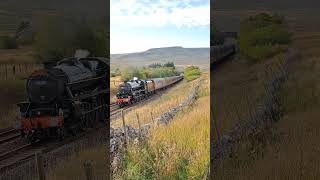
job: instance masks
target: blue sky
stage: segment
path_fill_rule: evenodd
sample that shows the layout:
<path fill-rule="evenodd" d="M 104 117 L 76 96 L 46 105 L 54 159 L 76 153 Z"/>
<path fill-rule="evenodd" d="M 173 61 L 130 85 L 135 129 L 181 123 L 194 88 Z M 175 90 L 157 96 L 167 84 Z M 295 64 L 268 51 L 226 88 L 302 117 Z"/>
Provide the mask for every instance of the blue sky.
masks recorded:
<path fill-rule="evenodd" d="M 192 47 L 209 47 L 210 37 L 210 9 L 209 0 L 111 0 L 111 23 L 110 32 L 111 54 L 122 53 L 138 52 L 147 50 L 151 48 L 175 46 Z"/>

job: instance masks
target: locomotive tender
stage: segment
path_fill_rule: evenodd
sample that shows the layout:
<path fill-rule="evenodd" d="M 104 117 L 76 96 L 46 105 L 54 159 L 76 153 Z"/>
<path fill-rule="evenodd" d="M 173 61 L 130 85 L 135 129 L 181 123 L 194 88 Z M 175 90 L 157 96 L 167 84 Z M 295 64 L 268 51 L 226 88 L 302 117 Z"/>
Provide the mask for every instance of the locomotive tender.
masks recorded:
<path fill-rule="evenodd" d="M 22 136 L 33 142 L 50 137 L 56 138 L 62 140 L 68 133 L 75 134 L 79 131 L 96 126 L 99 122 L 103 122 L 107 119 L 108 111 L 108 85 L 107 81 L 108 75 L 108 66 L 106 58 L 99 58 L 88 57 L 84 58 L 68 58 L 58 62 L 54 67 L 37 70 L 31 74 L 27 81 L 26 88 L 27 89 L 28 101 L 19 103 L 19 118 L 17 124 L 16 129 L 20 130 Z"/>
<path fill-rule="evenodd" d="M 182 74 L 178 76 L 167 77 L 163 78 L 157 78 L 145 80 L 139 80 L 136 78 L 132 79 L 134 80 L 127 81 L 120 85 L 118 90 L 117 97 L 117 104 L 121 107 L 132 104 L 143 99 L 148 96 L 155 93 L 157 91 L 168 87 L 182 80 L 184 76 Z"/>

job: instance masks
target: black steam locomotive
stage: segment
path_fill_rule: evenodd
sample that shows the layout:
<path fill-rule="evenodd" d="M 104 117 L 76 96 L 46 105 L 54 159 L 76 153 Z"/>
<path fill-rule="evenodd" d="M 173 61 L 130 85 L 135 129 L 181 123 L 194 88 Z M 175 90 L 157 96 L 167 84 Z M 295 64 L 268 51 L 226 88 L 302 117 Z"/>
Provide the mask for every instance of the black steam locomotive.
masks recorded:
<path fill-rule="evenodd" d="M 125 82 L 119 86 L 118 92 L 117 95 L 117 104 L 121 107 L 132 104 L 139 101 L 161 89 L 163 89 L 180 81 L 184 78 L 183 74 L 182 74 L 178 76 L 167 77 L 163 78 L 157 78 L 145 80 L 137 80 L 139 79 L 135 78 L 132 80 Z"/>
<path fill-rule="evenodd" d="M 100 122 L 106 121 L 108 113 L 108 84 L 107 82 L 109 66 L 105 58 L 88 58 L 70 58 L 62 60 L 52 67 L 39 70 L 32 73 L 28 80 L 26 85 L 28 97 L 28 102 L 23 102 L 18 104 L 20 114 L 20 118 L 16 128 L 20 130 L 22 136 L 33 142 L 44 138 L 51 137 L 62 139 L 69 133 L 74 134 L 86 128 L 94 127 Z"/>

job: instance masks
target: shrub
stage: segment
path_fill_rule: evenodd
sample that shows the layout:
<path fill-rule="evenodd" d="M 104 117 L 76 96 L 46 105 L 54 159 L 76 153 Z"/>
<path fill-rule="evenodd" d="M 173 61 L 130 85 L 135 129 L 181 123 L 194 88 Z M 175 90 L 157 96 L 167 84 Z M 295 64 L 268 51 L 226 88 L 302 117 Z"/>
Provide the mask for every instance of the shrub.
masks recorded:
<path fill-rule="evenodd" d="M 187 81 L 191 81 L 198 78 L 199 76 L 200 78 L 201 72 L 199 68 L 200 67 L 194 66 L 190 66 L 188 67 L 184 70 L 184 74 L 185 78 Z"/>
<path fill-rule="evenodd" d="M 267 58 L 287 49 L 287 45 L 291 42 L 291 36 L 284 18 L 280 16 L 276 15 L 271 16 L 265 13 L 262 13 L 255 16 L 250 17 L 241 22 L 240 28 L 239 39 L 239 44 L 240 52 L 247 57 L 252 60 L 256 61 L 262 59 Z"/>
<path fill-rule="evenodd" d="M 4 37 L 0 37 L 0 49 L 16 49 L 18 48 L 18 44 L 16 39 L 14 37 L 6 36 L 2 36 Z"/>

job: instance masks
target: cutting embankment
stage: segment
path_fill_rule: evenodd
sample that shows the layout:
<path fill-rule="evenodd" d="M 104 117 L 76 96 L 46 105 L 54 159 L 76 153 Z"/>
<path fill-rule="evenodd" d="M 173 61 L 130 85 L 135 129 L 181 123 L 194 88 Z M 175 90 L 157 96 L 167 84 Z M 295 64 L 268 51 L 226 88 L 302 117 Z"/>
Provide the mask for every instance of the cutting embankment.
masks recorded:
<path fill-rule="evenodd" d="M 316 33 L 294 31 L 291 43 L 288 44 L 291 49 L 281 52 L 270 58 L 264 58 L 254 63 L 249 63 L 248 59 L 242 56 L 237 56 L 215 73 L 213 79 L 216 95 L 213 103 L 217 105 L 214 110 L 214 117 L 221 135 L 220 140 L 215 138 L 216 145 L 214 151 L 215 157 L 214 161 L 215 165 L 214 179 L 316 179 L 320 176 L 319 167 L 319 157 L 315 154 L 319 153 L 319 144 L 317 140 L 319 133 L 319 124 L 317 118 L 319 114 L 319 87 L 318 83 L 319 71 L 319 58 L 316 49 L 318 42 Z"/>
<path fill-rule="evenodd" d="M 113 160 L 112 165 L 114 179 L 128 178 L 129 179 L 157 179 L 203 177 L 207 175 L 208 171 L 210 154 L 209 151 L 210 129 L 209 94 L 209 76 L 206 72 L 201 77 L 192 81 L 184 81 L 164 94 L 159 98 L 129 112 L 125 119 L 127 125 L 124 132 L 120 122 L 115 121 L 111 130 L 111 149 Z M 151 109 L 154 113 L 154 119 L 150 115 Z"/>

